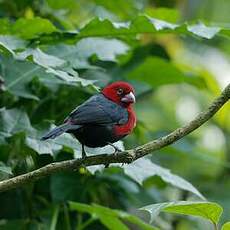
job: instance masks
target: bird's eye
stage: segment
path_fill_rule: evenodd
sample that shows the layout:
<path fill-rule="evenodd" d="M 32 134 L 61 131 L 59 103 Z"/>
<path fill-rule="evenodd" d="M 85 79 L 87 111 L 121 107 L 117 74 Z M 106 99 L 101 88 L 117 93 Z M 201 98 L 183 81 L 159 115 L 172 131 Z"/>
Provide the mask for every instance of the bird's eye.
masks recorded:
<path fill-rule="evenodd" d="M 119 95 L 123 94 L 123 92 L 124 92 L 122 88 L 119 88 L 117 91 L 118 96 Z"/>

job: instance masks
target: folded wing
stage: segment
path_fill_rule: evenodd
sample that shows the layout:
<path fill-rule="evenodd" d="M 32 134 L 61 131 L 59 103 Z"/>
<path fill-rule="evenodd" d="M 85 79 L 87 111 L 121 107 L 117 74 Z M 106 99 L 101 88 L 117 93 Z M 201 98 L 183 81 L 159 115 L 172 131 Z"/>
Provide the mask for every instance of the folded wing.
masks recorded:
<path fill-rule="evenodd" d="M 128 113 L 126 109 L 106 98 L 105 98 L 103 94 L 99 94 L 92 97 L 84 103 L 71 112 L 70 115 L 66 118 L 64 122 L 68 122 L 72 124 L 78 125 L 91 124 L 101 125 L 112 124 L 119 124 L 121 125 L 127 123 L 128 119 Z"/>

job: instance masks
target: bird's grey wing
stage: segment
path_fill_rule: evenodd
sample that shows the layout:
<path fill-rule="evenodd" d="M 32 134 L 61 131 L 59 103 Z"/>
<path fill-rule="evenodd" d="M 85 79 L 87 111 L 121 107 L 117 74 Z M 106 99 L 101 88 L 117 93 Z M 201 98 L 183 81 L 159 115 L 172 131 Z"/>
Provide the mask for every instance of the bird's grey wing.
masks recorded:
<path fill-rule="evenodd" d="M 84 124 L 125 124 L 128 120 L 128 113 L 126 109 L 106 98 L 101 94 L 97 94 L 99 95 L 92 96 L 91 98 L 71 112 L 69 116 L 66 120 L 67 120 L 73 124 L 83 125 Z"/>

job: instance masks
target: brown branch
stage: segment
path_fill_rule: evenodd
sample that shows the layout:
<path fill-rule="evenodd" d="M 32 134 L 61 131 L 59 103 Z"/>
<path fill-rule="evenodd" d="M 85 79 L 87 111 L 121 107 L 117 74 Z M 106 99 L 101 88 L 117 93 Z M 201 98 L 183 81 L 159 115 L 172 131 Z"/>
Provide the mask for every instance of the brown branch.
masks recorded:
<path fill-rule="evenodd" d="M 213 101 L 209 107 L 205 111 L 201 113 L 193 120 L 186 125 L 182 127 L 177 129 L 169 134 L 156 140 L 150 142 L 131 150 L 124 151 L 118 154 L 109 154 L 111 155 L 103 154 L 88 157 L 84 159 L 76 159 L 59 162 L 52 163 L 38 169 L 0 182 L 0 192 L 12 189 L 39 179 L 41 178 L 60 171 L 69 170 L 74 170 L 82 166 L 88 166 L 105 164 L 116 163 L 130 163 L 156 150 L 160 149 L 173 143 L 187 135 L 198 128 L 212 117 L 230 98 L 230 83 L 223 91 L 220 96 Z"/>

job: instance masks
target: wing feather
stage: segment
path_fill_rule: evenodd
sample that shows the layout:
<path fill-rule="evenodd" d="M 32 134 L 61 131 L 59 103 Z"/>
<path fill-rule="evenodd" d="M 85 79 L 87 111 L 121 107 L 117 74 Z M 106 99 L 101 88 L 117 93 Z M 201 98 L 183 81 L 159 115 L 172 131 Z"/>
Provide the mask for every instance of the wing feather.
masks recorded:
<path fill-rule="evenodd" d="M 71 112 L 70 115 L 64 120 L 70 122 L 73 124 L 81 125 L 88 124 L 97 124 L 101 125 L 112 124 L 125 124 L 128 120 L 128 113 L 126 109 L 106 98 L 102 94 L 98 94 L 98 95 L 93 96 L 84 103 Z"/>

